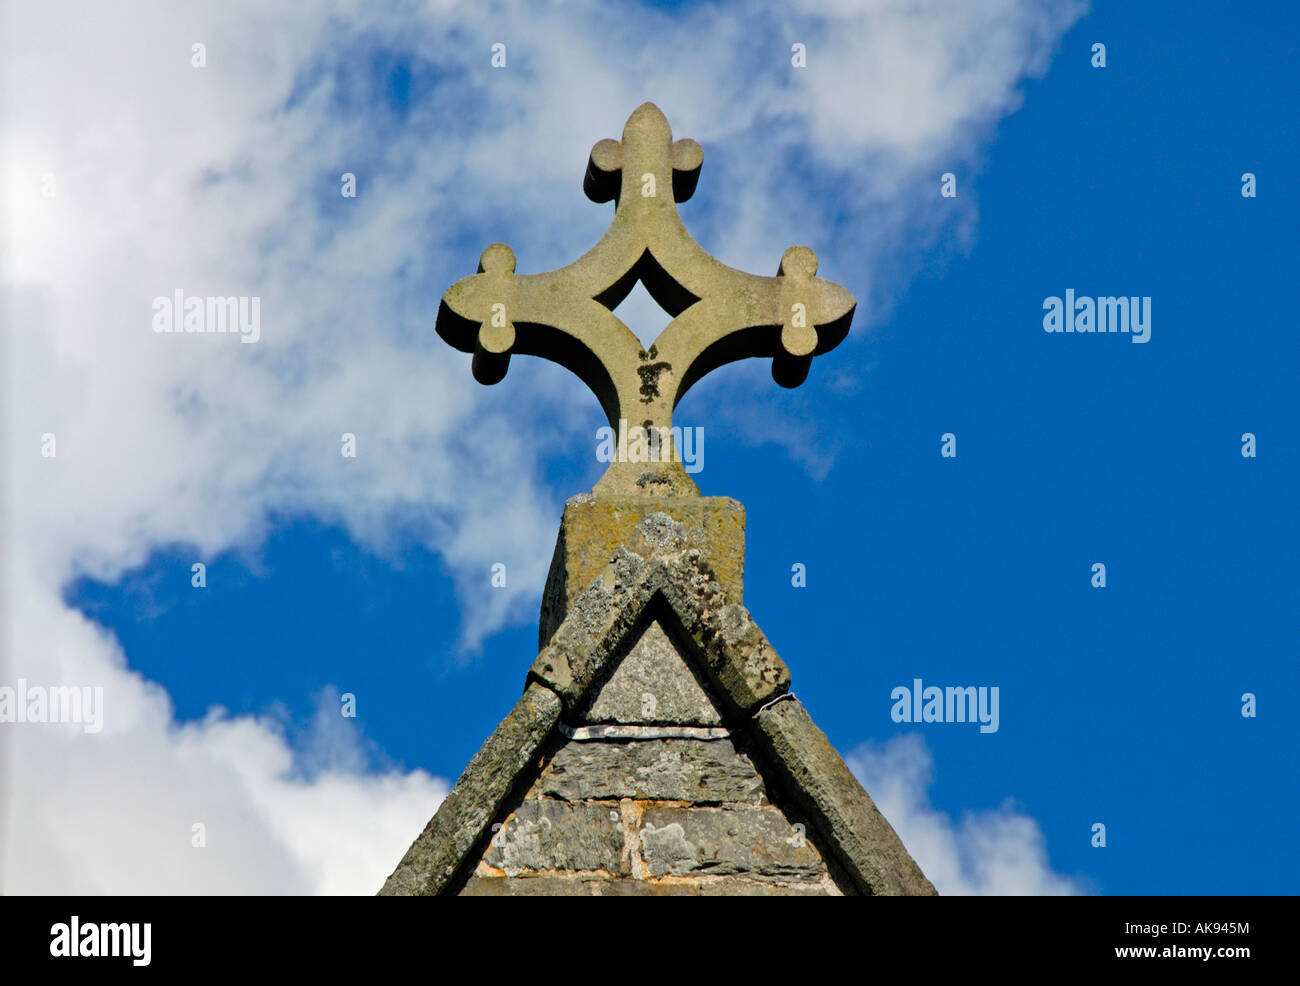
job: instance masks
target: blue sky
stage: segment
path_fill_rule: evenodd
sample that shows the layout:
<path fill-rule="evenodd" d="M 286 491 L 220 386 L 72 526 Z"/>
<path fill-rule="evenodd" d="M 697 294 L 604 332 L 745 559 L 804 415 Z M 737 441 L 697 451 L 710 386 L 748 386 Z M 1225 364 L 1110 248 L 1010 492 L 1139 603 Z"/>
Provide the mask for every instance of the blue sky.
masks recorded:
<path fill-rule="evenodd" d="M 1106 894 L 1294 894 L 1300 869 L 1292 844 L 1300 801 L 1285 768 L 1296 750 L 1291 712 L 1297 708 L 1297 342 L 1290 315 L 1296 271 L 1297 15 L 1292 5 L 1098 4 L 1044 49 L 1043 73 L 1019 81 L 1022 98 L 906 169 L 864 153 L 858 161 L 789 152 L 780 164 L 810 208 L 775 211 L 771 271 L 783 246 L 804 241 L 819 253 L 822 273 L 862 300 L 850 339 L 817 362 L 802 389 L 780 391 L 761 367 L 725 367 L 684 399 L 676 421 L 706 427 L 702 492 L 739 498 L 748 514 L 745 603 L 792 671 L 795 693 L 846 756 L 919 733 L 933 765 L 922 807 L 950 819 L 1021 816 L 1038 823 L 1051 870 L 1083 892 Z M 203 722 L 213 707 L 281 723 L 304 768 L 320 713 L 343 691 L 357 694 L 356 743 L 370 772 L 416 770 L 452 781 L 517 697 L 536 650 L 536 547 L 500 542 L 470 563 L 438 544 L 455 514 L 424 515 L 413 496 L 376 539 L 337 512 L 285 497 L 237 538 L 157 537 L 141 559 L 63 580 L 62 600 L 115 634 L 130 668 L 167 690 L 178 722 Z M 455 167 L 462 205 L 436 229 L 439 250 L 415 257 L 391 282 L 407 322 L 356 329 L 400 338 L 467 381 L 468 361 L 432 333 L 437 298 L 495 238 L 512 244 L 526 273 L 561 265 L 599 234 L 611 212 L 580 197 L 584 152 L 564 162 L 572 188 L 539 215 L 533 198 L 507 209 L 491 199 L 533 165 L 523 157 L 496 162 L 489 189 Z M 594 399 L 560 369 L 517 358 L 503 383 L 473 394 L 476 405 L 508 416 L 539 391 L 553 413 L 532 434 L 520 481 L 537 490 L 542 541 L 552 540 L 564 497 L 589 489 L 601 470 L 591 453 L 601 419 Z M 384 149 L 394 128 L 429 126 L 459 103 L 477 105 L 485 81 L 367 41 L 345 65 L 356 77 L 344 146 L 373 161 L 361 187 L 409 172 Z M 726 211 L 746 198 L 736 181 L 760 131 L 750 128 L 713 143 L 675 120 L 672 99 L 648 87 L 640 96 L 662 102 L 677 135 L 699 137 L 706 152 L 699 187 L 681 213 L 702 244 L 741 267 Z M 893 723 L 890 690 L 920 677 L 928 684 L 999 686 L 1001 729 L 987 736 L 971 725 Z M 1152 339 L 1044 333 L 1043 300 L 1066 293 L 1151 297 Z M 320 234 L 344 251 L 356 229 L 349 202 L 315 188 Z M 511 507 L 504 486 L 463 480 L 447 471 L 444 497 L 474 499 L 487 519 Z M 514 601 L 494 609 L 489 562 L 506 563 Z M 890 188 L 904 219 L 881 220 L 893 243 L 867 232 Z M 883 165 L 898 181 L 857 196 L 856 180 Z M 591 142 L 619 134 L 594 114 L 573 124 Z M 551 242 L 528 242 L 533 230 L 562 224 L 568 232 Z M 336 160 L 303 161 L 303 174 L 335 175 Z M 192 561 L 208 562 L 207 589 L 189 587 Z M 957 174 L 957 199 L 939 198 L 940 173 Z M 309 99 L 314 69 L 303 69 L 292 101 Z M 1242 198 L 1242 172 L 1257 175 L 1258 197 Z M 1106 43 L 1107 67 L 1090 66 L 1092 43 Z M 940 457 L 941 435 L 956 434 L 957 457 Z M 1258 457 L 1241 456 L 1242 433 L 1257 435 Z M 1257 695 L 1258 717 L 1241 716 L 1242 693 Z M 807 565 L 807 587 L 791 586 L 792 564 Z M 1090 585 L 1095 562 L 1106 564 L 1106 588 Z M 1106 824 L 1106 848 L 1090 844 L 1095 822 Z M 486 637 L 467 633 L 467 620 L 484 620 Z"/>

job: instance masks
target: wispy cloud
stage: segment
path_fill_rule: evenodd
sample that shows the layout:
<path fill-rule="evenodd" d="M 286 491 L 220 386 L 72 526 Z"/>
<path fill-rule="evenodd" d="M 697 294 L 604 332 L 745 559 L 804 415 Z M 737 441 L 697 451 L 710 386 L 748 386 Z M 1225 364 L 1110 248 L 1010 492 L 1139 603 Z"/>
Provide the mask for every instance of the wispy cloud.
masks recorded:
<path fill-rule="evenodd" d="M 915 733 L 895 738 L 882 745 L 864 743 L 845 759 L 937 890 L 946 895 L 1071 895 L 1089 892 L 1084 883 L 1052 871 L 1042 830 L 1032 818 L 1018 812 L 1009 799 L 993 810 L 967 812 L 958 821 L 931 806 L 928 791 L 934 780 L 933 757 L 921 736 Z"/>

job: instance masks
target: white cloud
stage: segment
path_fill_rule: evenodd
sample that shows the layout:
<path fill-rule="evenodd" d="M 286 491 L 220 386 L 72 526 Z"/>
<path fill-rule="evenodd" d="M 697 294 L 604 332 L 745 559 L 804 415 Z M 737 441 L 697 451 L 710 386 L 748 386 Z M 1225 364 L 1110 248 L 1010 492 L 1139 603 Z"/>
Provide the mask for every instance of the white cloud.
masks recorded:
<path fill-rule="evenodd" d="M 136 894 L 374 893 L 446 794 L 446 784 L 422 771 L 363 774 L 359 737 L 333 705 L 334 715 L 326 716 L 326 695 L 305 755 L 297 765 L 277 722 L 212 712 L 202 721 L 177 727 L 167 693 L 126 668 L 125 656 L 104 630 L 40 591 L 20 591 L 12 602 L 26 616 L 16 624 L 14 679 L 104 688 L 102 732 L 88 733 L 78 724 L 3 724 L 6 794 L 0 826 L 6 840 L 0 883 L 6 893 Z M 193 846 L 194 824 L 204 825 L 205 847 Z"/>
<path fill-rule="evenodd" d="M 439 293 L 472 269 L 482 244 L 508 238 L 525 273 L 566 263 L 591 244 L 609 218 L 579 191 L 587 151 L 647 97 L 663 105 L 678 134 L 703 141 L 707 167 L 692 228 L 729 264 L 770 272 L 788 244 L 807 241 L 824 256 L 823 271 L 860 294 L 859 328 L 888 303 L 879 279 L 899 255 L 931 243 L 943 221 L 930 197 L 903 194 L 935 178 L 937 162 L 973 161 L 991 124 L 1018 105 L 1020 80 L 1038 71 L 1079 8 L 1067 0 L 940 7 L 917 0 L 828 15 L 775 7 L 739 13 L 712 5 L 678 15 L 591 3 L 542 8 L 521 3 L 491 20 L 471 5 L 331 3 L 267 7 L 254 1 L 93 5 L 23 0 L 4 6 L 0 183 L 3 337 L 4 602 L 8 680 L 105 684 L 115 725 L 93 740 L 47 728 L 4 729 L 11 791 L 0 881 L 12 891 L 244 888 L 330 890 L 377 887 L 446 785 L 421 774 L 379 776 L 340 770 L 291 781 L 289 746 L 267 722 L 221 716 L 178 729 L 162 691 L 129 670 L 130 656 L 61 602 L 61 587 L 82 572 L 111 582 L 164 544 L 195 543 L 201 556 L 260 545 L 272 513 L 303 513 L 344 525 L 358 542 L 382 552 L 413 538 L 440 554 L 455 579 L 468 650 L 505 623 L 530 618 L 549 557 L 562 496 L 540 482 L 545 459 L 590 440 L 595 402 L 562 374 L 520 366 L 497 388 L 482 389 L 431 330 Z M 151 300 L 180 288 L 190 295 L 258 295 L 262 305 L 262 341 L 151 332 Z M 418 97 L 406 112 L 385 109 L 383 85 L 366 68 L 384 51 L 408 58 Z M 692 415 L 711 408 L 759 367 L 692 396 Z M 206 857 L 188 848 L 190 818 L 216 818 Z M 510 68 L 491 70 L 488 48 L 508 28 Z M 821 448 L 796 427 L 763 430 L 794 448 Z M 791 70 L 788 41 L 807 34 L 810 68 Z M 509 589 L 490 590 L 486 573 L 496 560 L 509 565 Z M 337 197 L 341 172 L 358 175 L 358 199 Z M 338 455 L 342 432 L 358 436 L 356 459 Z M 375 849 L 329 853 L 346 835 Z M 206 44 L 207 68 L 190 67 L 192 43 Z M 57 459 L 39 455 L 44 433 L 56 435 Z M 379 847 L 390 821 L 404 836 Z M 821 471 L 829 452 L 800 456 Z M 422 90 L 421 73 L 446 80 Z"/>
<path fill-rule="evenodd" d="M 845 759 L 937 890 L 944 895 L 1066 895 L 1087 893 L 1084 884 L 1051 871 L 1043 832 L 1033 819 L 1017 812 L 1009 799 L 996 809 L 966 813 L 958 822 L 930 806 L 928 791 L 933 781 L 933 757 L 921 736 L 915 733 L 893 738 L 883 745 L 863 744 Z"/>

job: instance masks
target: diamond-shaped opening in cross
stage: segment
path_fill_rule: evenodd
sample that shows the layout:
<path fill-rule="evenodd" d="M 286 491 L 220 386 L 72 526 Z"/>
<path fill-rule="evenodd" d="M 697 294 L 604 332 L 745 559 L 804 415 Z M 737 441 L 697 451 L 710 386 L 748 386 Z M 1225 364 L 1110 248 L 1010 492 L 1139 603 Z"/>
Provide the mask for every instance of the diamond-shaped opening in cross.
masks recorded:
<path fill-rule="evenodd" d="M 618 316 L 636 336 L 646 349 L 652 344 L 671 320 L 669 316 L 650 294 L 643 281 L 638 280 L 630 292 L 614 309 Z"/>
<path fill-rule="evenodd" d="M 595 299 L 616 313 L 647 349 L 671 320 L 700 299 L 676 282 L 659 264 L 647 249 L 629 271 Z"/>

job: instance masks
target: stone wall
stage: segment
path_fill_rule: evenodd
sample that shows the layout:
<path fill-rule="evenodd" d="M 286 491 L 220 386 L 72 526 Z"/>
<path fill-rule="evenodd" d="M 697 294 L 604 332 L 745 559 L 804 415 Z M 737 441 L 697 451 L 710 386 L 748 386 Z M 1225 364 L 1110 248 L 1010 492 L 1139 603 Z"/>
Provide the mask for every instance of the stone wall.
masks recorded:
<path fill-rule="evenodd" d="M 931 895 L 936 893 L 885 818 L 792 692 L 788 668 L 742 605 L 744 512 L 735 500 L 581 496 L 568 501 L 542 606 L 542 648 L 530 669 L 523 695 L 486 741 L 379 892 L 384 895 L 601 895 Z"/>
<path fill-rule="evenodd" d="M 812 826 L 783 795 L 743 732 L 729 729 L 716 700 L 690 663 L 676 633 L 655 619 L 636 636 L 575 722 L 565 724 L 489 829 L 473 868 L 460 875 L 459 892 L 466 895 L 601 894 L 704 895 L 839 895 L 857 892 L 824 850 Z"/>

